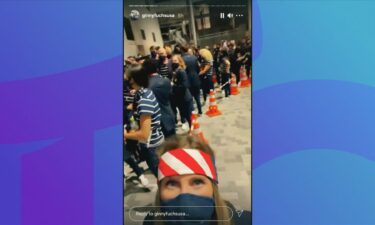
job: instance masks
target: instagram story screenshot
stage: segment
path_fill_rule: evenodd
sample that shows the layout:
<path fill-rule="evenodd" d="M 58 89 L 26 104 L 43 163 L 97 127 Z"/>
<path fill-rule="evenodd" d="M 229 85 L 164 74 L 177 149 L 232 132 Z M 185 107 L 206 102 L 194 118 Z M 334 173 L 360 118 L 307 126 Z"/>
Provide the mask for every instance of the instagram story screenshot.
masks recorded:
<path fill-rule="evenodd" d="M 123 161 L 124 189 L 123 202 L 124 224 L 135 225 L 171 224 L 190 225 L 252 225 L 251 186 L 251 88 L 252 82 L 251 1 L 247 0 L 124 0 L 123 35 L 124 66 L 123 75 Z"/>

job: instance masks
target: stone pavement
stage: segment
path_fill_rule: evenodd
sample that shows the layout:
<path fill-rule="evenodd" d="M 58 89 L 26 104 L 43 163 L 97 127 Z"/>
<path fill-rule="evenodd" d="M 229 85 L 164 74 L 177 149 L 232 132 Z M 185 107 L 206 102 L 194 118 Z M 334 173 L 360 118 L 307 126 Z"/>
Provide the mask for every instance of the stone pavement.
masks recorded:
<path fill-rule="evenodd" d="M 251 88 L 240 88 L 240 94 L 224 99 L 220 98 L 220 92 L 216 96 L 219 109 L 223 114 L 220 116 L 210 118 L 204 115 L 198 119 L 201 129 L 210 145 L 214 150 L 216 155 L 216 165 L 218 170 L 219 184 L 219 190 L 223 198 L 229 201 L 238 209 L 251 210 L 251 112 Z M 124 196 L 125 212 L 124 217 L 127 224 L 142 224 L 142 222 L 131 222 L 128 214 L 130 207 L 141 206 L 149 206 L 153 204 L 155 199 L 155 193 L 157 189 L 156 180 L 148 170 L 145 175 L 150 180 L 150 185 L 146 188 L 142 187 L 138 182 L 134 174 L 128 174 L 125 184 Z M 125 170 L 126 174 L 130 172 L 130 168 L 126 165 Z M 202 110 L 205 112 L 208 105 L 208 101 Z M 183 133 L 180 127 L 176 133 Z M 147 169 L 145 162 L 140 165 Z"/>

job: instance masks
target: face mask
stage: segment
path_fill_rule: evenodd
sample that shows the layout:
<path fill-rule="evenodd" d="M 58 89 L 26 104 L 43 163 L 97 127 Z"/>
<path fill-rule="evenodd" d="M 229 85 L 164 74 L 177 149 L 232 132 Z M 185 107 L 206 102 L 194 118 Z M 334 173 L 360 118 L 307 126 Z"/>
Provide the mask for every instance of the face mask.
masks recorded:
<path fill-rule="evenodd" d="M 166 58 L 165 56 L 159 56 L 159 61 L 161 64 L 164 63 L 164 62 Z"/>
<path fill-rule="evenodd" d="M 211 223 L 206 220 L 212 220 L 213 218 L 215 206 L 213 198 L 205 197 L 196 195 L 188 194 L 180 194 L 175 198 L 171 200 L 165 201 L 161 201 L 161 211 L 167 213 L 185 213 L 186 216 L 170 215 L 166 215 L 167 220 L 200 220 L 198 221 L 187 221 L 182 224 L 196 224 L 202 222 L 199 224 Z M 188 206 L 195 206 L 193 207 L 186 207 Z M 173 224 L 171 221 L 168 223 Z M 210 205 L 212 207 L 206 207 Z"/>
<path fill-rule="evenodd" d="M 172 69 L 175 70 L 179 67 L 179 64 L 177 63 L 172 63 Z"/>
<path fill-rule="evenodd" d="M 151 52 L 151 57 L 155 59 L 157 55 L 158 54 L 154 51 Z"/>

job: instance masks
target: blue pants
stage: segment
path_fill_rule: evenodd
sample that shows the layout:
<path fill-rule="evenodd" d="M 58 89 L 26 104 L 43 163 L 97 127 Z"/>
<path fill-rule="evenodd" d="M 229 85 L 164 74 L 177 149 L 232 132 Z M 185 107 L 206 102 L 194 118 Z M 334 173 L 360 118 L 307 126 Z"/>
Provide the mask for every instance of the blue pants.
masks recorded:
<path fill-rule="evenodd" d="M 190 90 L 191 93 L 196 102 L 197 107 L 199 115 L 200 114 L 202 114 L 202 108 L 200 100 L 200 91 L 199 87 L 191 87 Z"/>
<path fill-rule="evenodd" d="M 144 172 L 144 171 L 138 164 L 134 158 L 132 151 L 129 148 L 133 145 L 129 145 L 125 144 L 124 145 L 123 151 L 124 150 L 123 154 L 123 158 L 126 163 L 131 167 L 138 177 L 142 175 Z"/>
<path fill-rule="evenodd" d="M 168 130 L 166 129 L 162 126 L 162 131 L 164 135 L 165 138 L 168 138 L 175 135 L 176 133 L 175 129 Z"/>
<path fill-rule="evenodd" d="M 159 161 L 156 152 L 156 148 L 147 148 L 146 145 L 142 144 L 140 144 L 140 148 L 141 154 L 145 160 L 149 168 L 153 174 L 157 177 L 158 171 L 158 163 Z"/>
<path fill-rule="evenodd" d="M 202 77 L 201 80 L 201 89 L 202 87 L 204 101 L 206 101 L 208 95 L 211 89 L 212 89 L 213 91 L 214 87 L 212 79 L 212 76 L 205 76 L 207 77 Z"/>

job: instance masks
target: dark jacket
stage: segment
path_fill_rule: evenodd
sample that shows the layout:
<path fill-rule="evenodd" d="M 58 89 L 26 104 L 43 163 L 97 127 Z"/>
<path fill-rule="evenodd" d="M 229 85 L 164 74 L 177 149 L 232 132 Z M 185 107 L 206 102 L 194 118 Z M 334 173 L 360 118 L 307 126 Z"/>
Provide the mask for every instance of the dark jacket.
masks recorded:
<path fill-rule="evenodd" d="M 161 112 L 161 125 L 164 129 L 168 131 L 176 129 L 175 128 L 175 117 L 171 107 L 170 102 L 171 85 L 169 80 L 165 78 L 158 74 L 151 76 L 149 82 L 149 87 L 153 92 L 158 102 Z"/>
<path fill-rule="evenodd" d="M 184 102 L 188 102 L 192 101 L 192 97 L 190 92 L 188 88 L 189 88 L 189 83 L 186 72 L 184 70 L 178 69 L 177 71 L 173 72 L 173 76 L 172 80 L 173 84 L 172 91 L 175 99 L 180 101 L 183 100 Z"/>
<path fill-rule="evenodd" d="M 188 77 L 189 83 L 191 88 L 195 88 L 200 87 L 199 69 L 199 67 L 198 60 L 196 56 L 186 54 L 186 55 L 183 56 L 186 66 L 186 72 Z"/>

